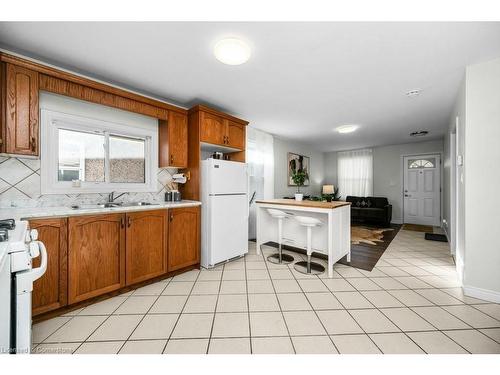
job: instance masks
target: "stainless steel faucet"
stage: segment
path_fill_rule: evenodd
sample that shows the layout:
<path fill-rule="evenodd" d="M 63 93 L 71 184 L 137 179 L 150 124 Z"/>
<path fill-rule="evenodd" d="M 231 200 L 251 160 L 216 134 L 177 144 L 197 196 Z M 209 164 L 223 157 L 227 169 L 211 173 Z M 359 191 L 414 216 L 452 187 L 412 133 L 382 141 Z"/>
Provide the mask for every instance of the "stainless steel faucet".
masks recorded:
<path fill-rule="evenodd" d="M 117 199 L 127 193 L 124 193 L 126 192 L 120 194 L 116 196 L 114 196 L 114 192 L 110 192 L 112 193 L 109 193 L 108 198 L 108 203 L 113 203 L 115 199 Z"/>

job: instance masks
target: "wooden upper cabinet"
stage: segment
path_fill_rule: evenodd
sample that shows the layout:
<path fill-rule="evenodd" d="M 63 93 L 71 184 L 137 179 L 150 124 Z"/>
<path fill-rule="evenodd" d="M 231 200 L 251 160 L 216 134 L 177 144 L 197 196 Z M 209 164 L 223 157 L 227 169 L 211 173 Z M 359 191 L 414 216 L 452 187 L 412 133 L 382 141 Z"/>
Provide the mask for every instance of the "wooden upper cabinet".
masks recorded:
<path fill-rule="evenodd" d="M 37 315 L 63 307 L 67 305 L 67 279 L 68 275 L 67 264 L 67 218 L 56 218 L 54 219 L 39 219 L 30 221 L 30 227 L 37 230 L 39 235 L 38 239 L 43 242 L 46 248 L 48 256 L 47 270 L 43 276 L 34 282 L 32 297 L 32 305 L 33 315 Z M 33 259 L 33 267 L 38 267 L 40 263 L 40 257 Z"/>
<path fill-rule="evenodd" d="M 159 123 L 159 168 L 170 167 L 183 168 L 187 167 L 188 159 L 188 125 L 187 114 L 180 113 L 169 111 L 168 117 L 168 121 L 160 120 Z"/>
<path fill-rule="evenodd" d="M 6 65 L 5 92 L 5 144 L 4 148 L 7 153 L 27 155 L 39 155 L 39 110 L 38 73 L 22 67 L 7 63 Z"/>
<path fill-rule="evenodd" d="M 168 270 L 169 272 L 200 263 L 200 206 L 196 207 L 192 207 L 169 209 L 169 236 L 168 241 L 169 245 L 168 250 Z"/>
<path fill-rule="evenodd" d="M 163 274 L 167 272 L 167 249 L 168 225 L 167 210 L 153 210 L 151 211 L 132 212 L 126 214 L 126 284 L 128 285 L 140 282 Z"/>
<path fill-rule="evenodd" d="M 226 124 L 223 118 L 219 116 L 206 112 L 201 112 L 200 119 L 200 141 L 212 144 L 221 145 L 225 145 L 226 135 Z"/>
<path fill-rule="evenodd" d="M 241 150 L 245 150 L 246 132 L 246 127 L 243 125 L 227 119 L 226 124 L 226 146 L 234 148 Z"/>
<path fill-rule="evenodd" d="M 119 289 L 125 285 L 125 214 L 102 214 L 98 215 L 73 217 L 68 218 L 68 261 L 69 265 L 68 274 L 68 303 L 74 303 Z"/>

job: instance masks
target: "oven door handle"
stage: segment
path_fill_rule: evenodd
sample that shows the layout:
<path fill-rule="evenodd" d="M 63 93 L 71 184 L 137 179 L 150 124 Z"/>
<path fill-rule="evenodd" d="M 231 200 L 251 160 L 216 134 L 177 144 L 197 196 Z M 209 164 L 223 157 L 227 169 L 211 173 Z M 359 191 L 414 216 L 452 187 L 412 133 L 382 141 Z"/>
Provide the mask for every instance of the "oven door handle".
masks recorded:
<path fill-rule="evenodd" d="M 44 244 L 40 241 L 34 241 L 38 246 L 40 251 L 41 261 L 40 266 L 36 268 L 16 273 L 16 284 L 17 294 L 28 293 L 33 290 L 33 282 L 41 277 L 46 272 L 47 266 L 47 252 Z"/>
<path fill-rule="evenodd" d="M 43 242 L 39 241 L 35 241 L 37 244 L 40 250 L 41 262 L 40 266 L 31 270 L 31 275 L 34 281 L 40 278 L 46 272 L 48 259 L 46 248 Z"/>

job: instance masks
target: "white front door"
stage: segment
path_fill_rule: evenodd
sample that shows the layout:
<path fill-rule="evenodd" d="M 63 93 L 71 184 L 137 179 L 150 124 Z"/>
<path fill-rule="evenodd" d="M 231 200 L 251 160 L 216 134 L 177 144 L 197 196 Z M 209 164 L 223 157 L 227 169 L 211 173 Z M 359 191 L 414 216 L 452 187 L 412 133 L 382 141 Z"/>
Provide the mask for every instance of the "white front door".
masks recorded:
<path fill-rule="evenodd" d="M 417 156 L 404 156 L 404 223 L 438 226 L 440 225 L 440 213 L 441 209 L 440 196 L 440 155 L 421 155 Z"/>

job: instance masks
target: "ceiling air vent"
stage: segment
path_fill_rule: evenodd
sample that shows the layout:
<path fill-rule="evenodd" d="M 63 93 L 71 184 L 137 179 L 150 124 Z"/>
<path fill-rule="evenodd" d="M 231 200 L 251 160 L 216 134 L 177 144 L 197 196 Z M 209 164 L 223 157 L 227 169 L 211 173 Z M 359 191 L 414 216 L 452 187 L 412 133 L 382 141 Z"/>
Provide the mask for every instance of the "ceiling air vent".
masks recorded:
<path fill-rule="evenodd" d="M 418 131 L 412 132 L 410 134 L 411 137 L 421 137 L 425 136 L 430 132 L 423 130 L 422 131 Z"/>

